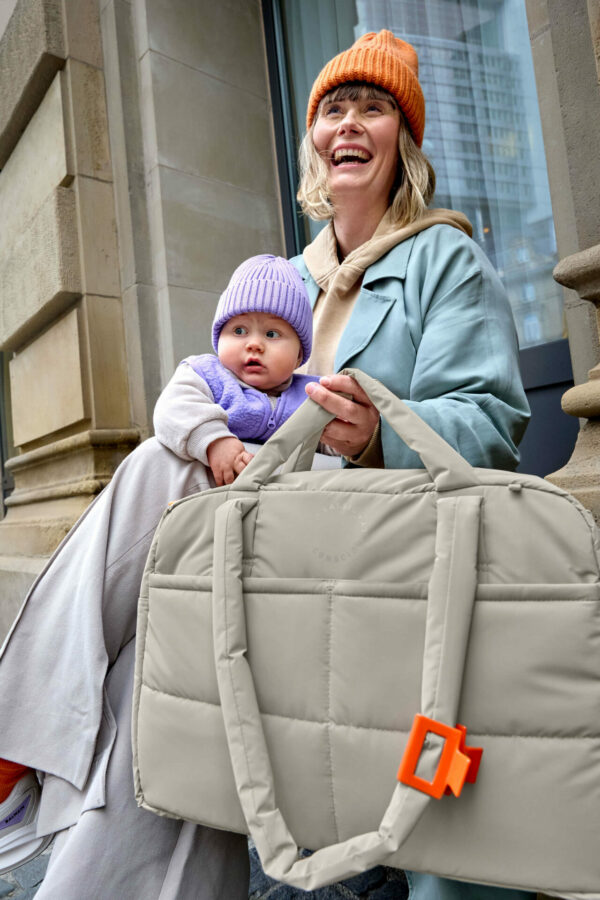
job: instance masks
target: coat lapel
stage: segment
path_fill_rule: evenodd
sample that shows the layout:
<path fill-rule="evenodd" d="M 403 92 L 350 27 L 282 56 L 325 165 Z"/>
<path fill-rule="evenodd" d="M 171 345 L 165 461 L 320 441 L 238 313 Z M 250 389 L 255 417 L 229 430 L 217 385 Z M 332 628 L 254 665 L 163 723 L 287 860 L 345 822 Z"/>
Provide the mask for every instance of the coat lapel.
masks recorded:
<path fill-rule="evenodd" d="M 381 325 L 391 307 L 403 293 L 403 281 L 406 275 L 408 262 L 414 241 L 414 236 L 394 247 L 367 269 L 364 275 L 361 289 L 348 323 L 339 342 L 335 358 L 334 367 L 336 372 L 345 367 L 350 359 L 365 348 Z"/>
<path fill-rule="evenodd" d="M 395 296 L 376 293 L 363 287 L 360 291 L 348 323 L 339 342 L 334 363 L 334 369 L 337 373 L 346 366 L 349 360 L 367 346 L 378 329 L 395 300 Z"/>

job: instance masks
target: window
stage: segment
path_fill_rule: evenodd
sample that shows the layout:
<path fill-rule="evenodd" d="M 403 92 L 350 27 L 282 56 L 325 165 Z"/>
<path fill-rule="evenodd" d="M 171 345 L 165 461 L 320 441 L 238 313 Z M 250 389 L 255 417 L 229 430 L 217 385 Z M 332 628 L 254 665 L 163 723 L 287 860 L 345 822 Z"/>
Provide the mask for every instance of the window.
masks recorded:
<path fill-rule="evenodd" d="M 537 314 L 529 314 L 524 317 L 523 324 L 524 337 L 527 344 L 530 345 L 536 344 L 540 342 L 542 338 L 542 330 L 540 321 Z"/>
<path fill-rule="evenodd" d="M 530 303 L 534 301 L 536 297 L 536 293 L 535 288 L 533 284 L 529 282 L 526 282 L 522 284 L 521 290 L 522 300 L 527 303 Z"/>
<path fill-rule="evenodd" d="M 312 83 L 325 62 L 366 32 L 388 29 L 414 45 L 420 57 L 420 78 L 427 104 L 427 121 L 423 148 L 438 172 L 438 189 L 433 205 L 464 211 L 474 227 L 473 238 L 480 244 L 503 277 L 518 320 L 520 303 L 537 301 L 539 313 L 519 330 L 522 346 L 562 338 L 562 297 L 552 278 L 552 270 L 557 261 L 552 216 L 524 0 L 385 0 L 270 0 L 280 20 L 282 53 L 294 129 L 288 129 L 288 146 L 296 147 L 303 130 L 306 105 Z M 529 248 L 529 236 L 537 234 L 535 252 L 529 260 L 514 252 L 516 247 Z M 321 227 L 303 222 L 300 228 L 308 242 Z M 528 276 L 527 297 L 515 287 Z"/>

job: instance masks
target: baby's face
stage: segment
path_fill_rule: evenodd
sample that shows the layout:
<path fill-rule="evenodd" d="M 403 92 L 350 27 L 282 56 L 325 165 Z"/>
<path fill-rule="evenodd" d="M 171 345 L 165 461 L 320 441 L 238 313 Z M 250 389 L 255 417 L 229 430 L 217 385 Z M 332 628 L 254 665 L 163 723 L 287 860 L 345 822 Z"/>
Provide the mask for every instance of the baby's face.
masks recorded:
<path fill-rule="evenodd" d="M 227 321 L 221 330 L 218 343 L 218 357 L 222 364 L 230 370 L 241 380 L 248 385 L 263 391 L 272 390 L 286 381 L 301 362 L 302 352 L 300 341 L 295 331 L 287 321 L 271 314 L 254 312 L 237 315 Z"/>

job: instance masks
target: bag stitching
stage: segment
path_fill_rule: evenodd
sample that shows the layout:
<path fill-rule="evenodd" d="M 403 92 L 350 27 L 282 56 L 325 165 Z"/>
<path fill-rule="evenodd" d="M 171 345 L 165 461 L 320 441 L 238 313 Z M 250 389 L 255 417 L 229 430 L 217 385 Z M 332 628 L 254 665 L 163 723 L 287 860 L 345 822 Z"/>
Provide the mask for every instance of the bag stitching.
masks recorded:
<path fill-rule="evenodd" d="M 256 514 L 254 518 L 254 522 L 252 536 L 252 555 L 246 558 L 246 563 L 249 564 L 248 572 L 245 577 L 249 578 L 254 577 L 253 572 L 256 562 L 255 552 L 256 540 L 256 534 L 258 526 L 259 517 L 261 513 L 261 490 L 260 488 L 256 495 L 256 502 L 255 506 L 256 510 Z M 242 574 L 243 572 L 244 560 L 243 558 L 242 563 Z M 242 590 L 243 588 L 243 583 L 244 577 L 242 577 Z M 242 548 L 242 557 L 244 553 L 244 548 Z"/>
<path fill-rule="evenodd" d="M 568 582 L 545 584 L 523 582 L 516 584 L 501 582 L 478 582 L 476 597 L 477 603 L 546 603 L 551 604 L 560 603 L 595 604 L 600 601 L 600 585 L 596 582 L 575 582 Z M 351 593 L 341 588 L 334 589 L 334 595 L 343 599 L 374 600 L 391 600 L 404 603 L 427 602 L 425 591 L 427 583 L 422 581 L 424 592 L 422 596 L 409 596 L 394 590 L 395 585 L 390 584 L 390 592 L 379 591 Z M 536 588 L 541 592 L 549 587 L 564 589 L 564 593 L 589 589 L 589 593 L 596 596 L 564 597 L 544 596 L 534 597 L 486 596 L 488 588 L 499 588 L 507 594 L 520 592 L 523 588 Z M 283 594 L 290 597 L 299 597 L 305 594 L 316 596 L 326 593 L 322 590 L 312 590 L 313 585 L 307 584 L 287 590 L 280 587 L 272 588 L 267 584 L 260 587 L 245 590 L 244 594 L 271 596 Z M 186 587 L 176 584 L 166 584 L 156 581 L 152 575 L 149 586 L 153 595 L 164 590 L 185 593 L 211 594 L 211 590 L 207 587 L 190 586 Z M 315 584 L 323 585 L 324 578 L 314 578 Z M 253 560 L 245 557 L 244 563 L 252 564 Z M 158 574 L 158 578 L 174 577 Z M 478 569 L 484 568 L 485 564 L 481 567 L 478 563 Z M 180 576 L 185 579 L 190 576 Z M 247 576 L 257 578 L 261 576 Z M 269 581 L 270 576 L 264 579 Z"/>
<path fill-rule="evenodd" d="M 328 605 L 327 646 L 328 663 L 327 696 L 327 717 L 326 721 L 327 727 L 326 731 L 327 739 L 327 750 L 329 769 L 331 808 L 335 833 L 335 843 L 339 842 L 339 828 L 335 800 L 333 760 L 331 738 L 331 691 L 332 669 L 333 629 L 333 589 L 334 583 L 330 582 L 327 588 Z"/>
<path fill-rule="evenodd" d="M 410 733 L 410 727 L 405 729 L 401 728 L 396 729 L 379 727 L 370 725 L 366 726 L 333 721 L 304 719 L 296 716 L 289 716 L 278 713 L 261 712 L 261 716 L 289 721 L 295 721 L 302 724 L 321 726 L 330 724 L 333 728 L 341 728 L 395 735 L 401 735 Z M 584 741 L 600 741 L 600 732 L 596 735 L 564 735 L 514 734 L 507 734 L 491 732 L 485 732 L 469 729 L 469 737 L 481 737 L 505 739 L 537 740 Z M 212 701 L 185 697 L 155 688 L 142 681 L 142 686 L 152 693 L 166 696 L 172 699 L 186 703 L 196 703 L 217 707 L 221 705 Z"/>

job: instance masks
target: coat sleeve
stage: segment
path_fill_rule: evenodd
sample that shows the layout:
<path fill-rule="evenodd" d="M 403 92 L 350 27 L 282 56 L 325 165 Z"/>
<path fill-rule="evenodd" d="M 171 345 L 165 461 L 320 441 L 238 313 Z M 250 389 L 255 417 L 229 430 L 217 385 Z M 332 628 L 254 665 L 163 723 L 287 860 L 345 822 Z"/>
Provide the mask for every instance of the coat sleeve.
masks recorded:
<path fill-rule="evenodd" d="M 232 437 L 231 433 L 227 426 L 227 413 L 217 404 L 207 383 L 185 360 L 177 368 L 173 376 L 161 394 L 156 404 L 153 419 L 155 434 L 160 443 L 185 460 L 198 460 L 208 466 L 207 448 L 215 440 L 222 437 Z"/>
<path fill-rule="evenodd" d="M 479 247 L 462 233 L 442 225 L 425 241 L 416 240 L 408 266 L 404 285 L 406 308 L 418 311 L 409 323 L 416 355 L 407 404 L 473 465 L 488 468 L 514 469 L 520 460 L 517 446 L 524 432 L 529 416 L 529 408 L 520 376 L 516 333 L 509 301 L 497 274 Z M 417 467 L 422 465 L 417 455 L 384 422 L 382 432 L 385 465 L 389 467 Z"/>

